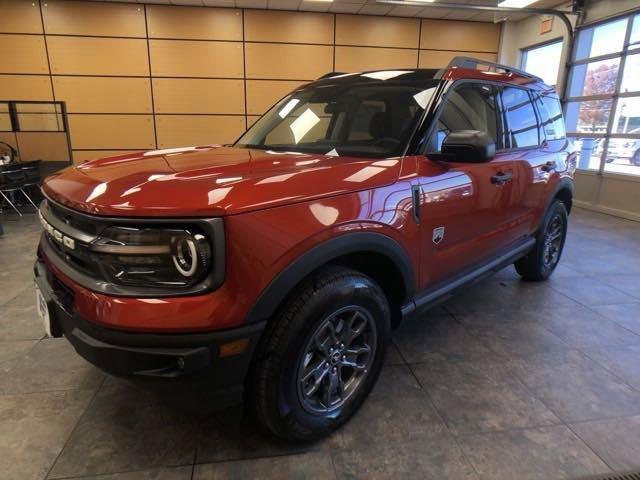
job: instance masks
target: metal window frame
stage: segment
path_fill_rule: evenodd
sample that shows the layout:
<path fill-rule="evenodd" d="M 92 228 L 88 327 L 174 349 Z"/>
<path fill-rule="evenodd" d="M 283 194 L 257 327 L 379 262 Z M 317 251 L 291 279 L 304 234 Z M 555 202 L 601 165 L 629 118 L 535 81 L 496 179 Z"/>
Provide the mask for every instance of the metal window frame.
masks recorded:
<path fill-rule="evenodd" d="M 560 36 L 540 43 L 528 46 L 519 50 L 521 51 L 519 66 L 522 71 L 526 71 L 526 60 L 529 52 L 538 49 L 557 44 L 563 46 L 564 42 L 564 38 Z M 558 69 L 556 73 L 556 83 L 549 85 L 555 87 L 557 86 L 558 75 L 560 72 L 562 64 L 562 51 L 561 54 L 560 62 L 558 65 Z"/>
<path fill-rule="evenodd" d="M 67 109 L 65 101 L 51 101 L 29 100 L 4 100 L 0 99 L 0 104 L 8 104 L 12 131 L 1 131 L 0 133 L 64 133 L 66 137 L 67 148 L 69 157 L 69 164 L 73 164 L 73 153 L 70 134 Z M 54 105 L 54 115 L 61 118 L 62 124 L 60 125 L 57 119 L 59 130 L 21 130 L 19 122 L 19 113 L 16 108 L 16 104 L 39 104 Z M 18 151 L 20 152 L 19 145 L 16 145 Z"/>
<path fill-rule="evenodd" d="M 640 98 L 640 92 L 620 92 L 627 59 L 629 55 L 640 54 L 639 42 L 630 43 L 634 20 L 640 15 L 640 11 L 634 11 L 579 27 L 576 32 L 576 38 L 572 54 L 572 59 L 568 64 L 568 75 L 564 88 L 564 113 L 566 118 L 568 104 L 574 102 L 605 100 L 611 100 L 611 104 L 605 132 L 601 133 L 586 133 L 571 131 L 565 132 L 568 138 L 599 138 L 604 140 L 597 170 L 581 169 L 581 171 L 594 171 L 601 176 L 606 173 L 605 168 L 608 148 L 611 139 L 640 139 L 640 134 L 626 134 L 612 133 L 615 116 L 620 98 Z M 620 58 L 615 87 L 613 93 L 587 96 L 578 96 L 570 97 L 569 93 L 571 86 L 571 78 L 574 67 L 615 58 Z M 592 57 L 588 57 L 576 60 L 576 56 L 581 32 L 587 29 L 594 29 L 611 22 L 618 21 L 623 18 L 627 19 L 624 41 L 621 51 Z M 624 174 L 617 174 L 629 177 L 634 175 Z"/>

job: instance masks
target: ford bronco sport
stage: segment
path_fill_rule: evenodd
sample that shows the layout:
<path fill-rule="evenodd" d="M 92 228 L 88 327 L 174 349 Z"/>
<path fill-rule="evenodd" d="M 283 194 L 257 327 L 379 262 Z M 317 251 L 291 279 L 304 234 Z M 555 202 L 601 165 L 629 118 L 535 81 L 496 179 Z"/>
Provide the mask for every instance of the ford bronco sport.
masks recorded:
<path fill-rule="evenodd" d="M 214 392 L 216 405 L 230 405 L 243 399 L 262 425 L 283 438 L 316 440 L 344 423 L 361 405 L 379 375 L 392 330 L 404 317 L 415 316 L 471 283 L 512 263 L 524 279 L 542 281 L 554 271 L 562 253 L 572 201 L 575 153 L 566 138 L 560 105 L 555 91 L 531 75 L 510 68 L 461 57 L 442 70 L 396 70 L 327 75 L 301 87 L 277 103 L 231 146 L 214 145 L 142 152 L 95 160 L 66 169 L 45 180 L 40 216 L 44 228 L 35 267 L 39 311 L 51 336 L 64 335 L 82 357 L 110 373 L 153 383 Z"/>

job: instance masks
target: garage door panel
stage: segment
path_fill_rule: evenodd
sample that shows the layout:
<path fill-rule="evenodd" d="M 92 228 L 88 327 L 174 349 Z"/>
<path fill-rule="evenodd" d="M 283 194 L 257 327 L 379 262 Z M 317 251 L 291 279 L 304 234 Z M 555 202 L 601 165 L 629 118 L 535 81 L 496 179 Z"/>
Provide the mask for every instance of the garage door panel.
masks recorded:
<path fill-rule="evenodd" d="M 60 101 L 65 101 L 68 113 L 152 113 L 150 80 L 146 78 L 83 77 L 63 76 L 55 76 L 53 80 L 56 99 Z"/>
<path fill-rule="evenodd" d="M 147 11 L 149 38 L 182 39 L 225 40 L 242 41 L 242 20 L 241 11 L 236 9 L 166 6 L 158 5 L 147 5 Z"/>
<path fill-rule="evenodd" d="M 286 81 L 247 80 L 247 110 L 249 114 L 255 114 L 260 115 L 266 112 L 274 103 L 299 86 L 306 82 Z"/>
<path fill-rule="evenodd" d="M 245 129 L 245 116 L 220 116 L 198 115 L 156 115 L 156 121 L 158 136 L 158 148 L 166 148 L 199 145 L 232 143 Z"/>
<path fill-rule="evenodd" d="M 105 75 L 128 76 L 149 76 L 146 40 L 140 39 L 99 38 L 79 37 L 50 36 L 47 40 L 52 73 L 67 75 Z"/>
<path fill-rule="evenodd" d="M 144 9 L 142 5 L 119 3 L 87 2 L 47 0 L 42 9 L 45 30 L 47 34 L 131 37 L 139 37 L 144 38 L 146 34 L 144 14 Z"/>
<path fill-rule="evenodd" d="M 146 149 L 155 148 L 154 141 L 153 119 L 152 115 L 107 115 L 69 114 L 69 119 L 72 147 L 74 149 Z"/>
<path fill-rule="evenodd" d="M 243 63 L 242 44 L 234 42 L 182 41 L 177 40 L 150 40 L 152 74 L 155 76 L 182 77 L 241 78 L 243 74 Z"/>
<path fill-rule="evenodd" d="M 331 46 L 308 45 L 295 45 L 246 43 L 246 58 L 247 78 L 313 80 L 333 70 L 333 50 Z"/>
<path fill-rule="evenodd" d="M 45 45 L 43 36 L 32 35 L 0 34 L 0 73 L 14 73 L 45 74 L 49 74 Z"/>
<path fill-rule="evenodd" d="M 224 114 L 244 114 L 244 82 L 240 80 L 214 79 L 154 79 L 153 84 L 155 111 L 160 114 L 173 113 Z"/>
<path fill-rule="evenodd" d="M 416 68 L 418 57 L 418 50 L 412 50 L 380 48 L 356 47 L 336 47 L 336 71 L 349 72 L 362 71 L 380 69 L 407 68 Z"/>
<path fill-rule="evenodd" d="M 336 22 L 336 45 L 342 45 L 417 48 L 419 40 L 420 21 L 416 19 L 389 17 L 359 16 L 353 15 L 337 15 Z"/>
<path fill-rule="evenodd" d="M 334 15 L 321 13 L 254 10 L 245 10 L 245 37 L 247 41 L 304 43 L 325 44 L 333 44 Z"/>
<path fill-rule="evenodd" d="M 421 31 L 420 48 L 425 49 L 453 50 L 466 51 L 497 52 L 499 43 L 501 25 L 490 23 L 443 20 L 423 19 Z"/>

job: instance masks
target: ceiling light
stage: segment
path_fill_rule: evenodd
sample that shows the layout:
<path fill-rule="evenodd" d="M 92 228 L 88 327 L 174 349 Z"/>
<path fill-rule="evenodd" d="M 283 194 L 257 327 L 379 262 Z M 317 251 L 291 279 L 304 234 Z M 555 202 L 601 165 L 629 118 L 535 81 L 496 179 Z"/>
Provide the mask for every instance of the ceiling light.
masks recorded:
<path fill-rule="evenodd" d="M 521 8 L 525 7 L 533 3 L 538 0 L 503 0 L 498 3 L 498 7 L 502 7 Z"/>

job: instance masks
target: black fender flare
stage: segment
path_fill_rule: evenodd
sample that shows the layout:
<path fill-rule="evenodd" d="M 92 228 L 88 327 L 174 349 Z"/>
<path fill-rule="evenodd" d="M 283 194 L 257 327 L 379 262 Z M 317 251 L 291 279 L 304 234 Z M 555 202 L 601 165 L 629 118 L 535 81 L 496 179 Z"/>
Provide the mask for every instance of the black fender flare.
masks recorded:
<path fill-rule="evenodd" d="M 560 191 L 564 190 L 568 190 L 571 195 L 572 200 L 575 194 L 575 185 L 573 179 L 569 177 L 562 177 L 559 181 L 554 190 L 545 208 L 545 214 L 554 201 L 557 197 Z"/>
<path fill-rule="evenodd" d="M 245 323 L 249 324 L 269 319 L 295 286 L 315 270 L 337 258 L 352 253 L 371 253 L 384 255 L 396 265 L 403 278 L 407 300 L 413 297 L 415 293 L 415 280 L 414 271 L 411 260 L 402 246 L 389 236 L 378 233 L 368 232 L 355 232 L 341 235 L 313 247 L 288 265 L 276 276 L 262 292 L 246 318 Z"/>

